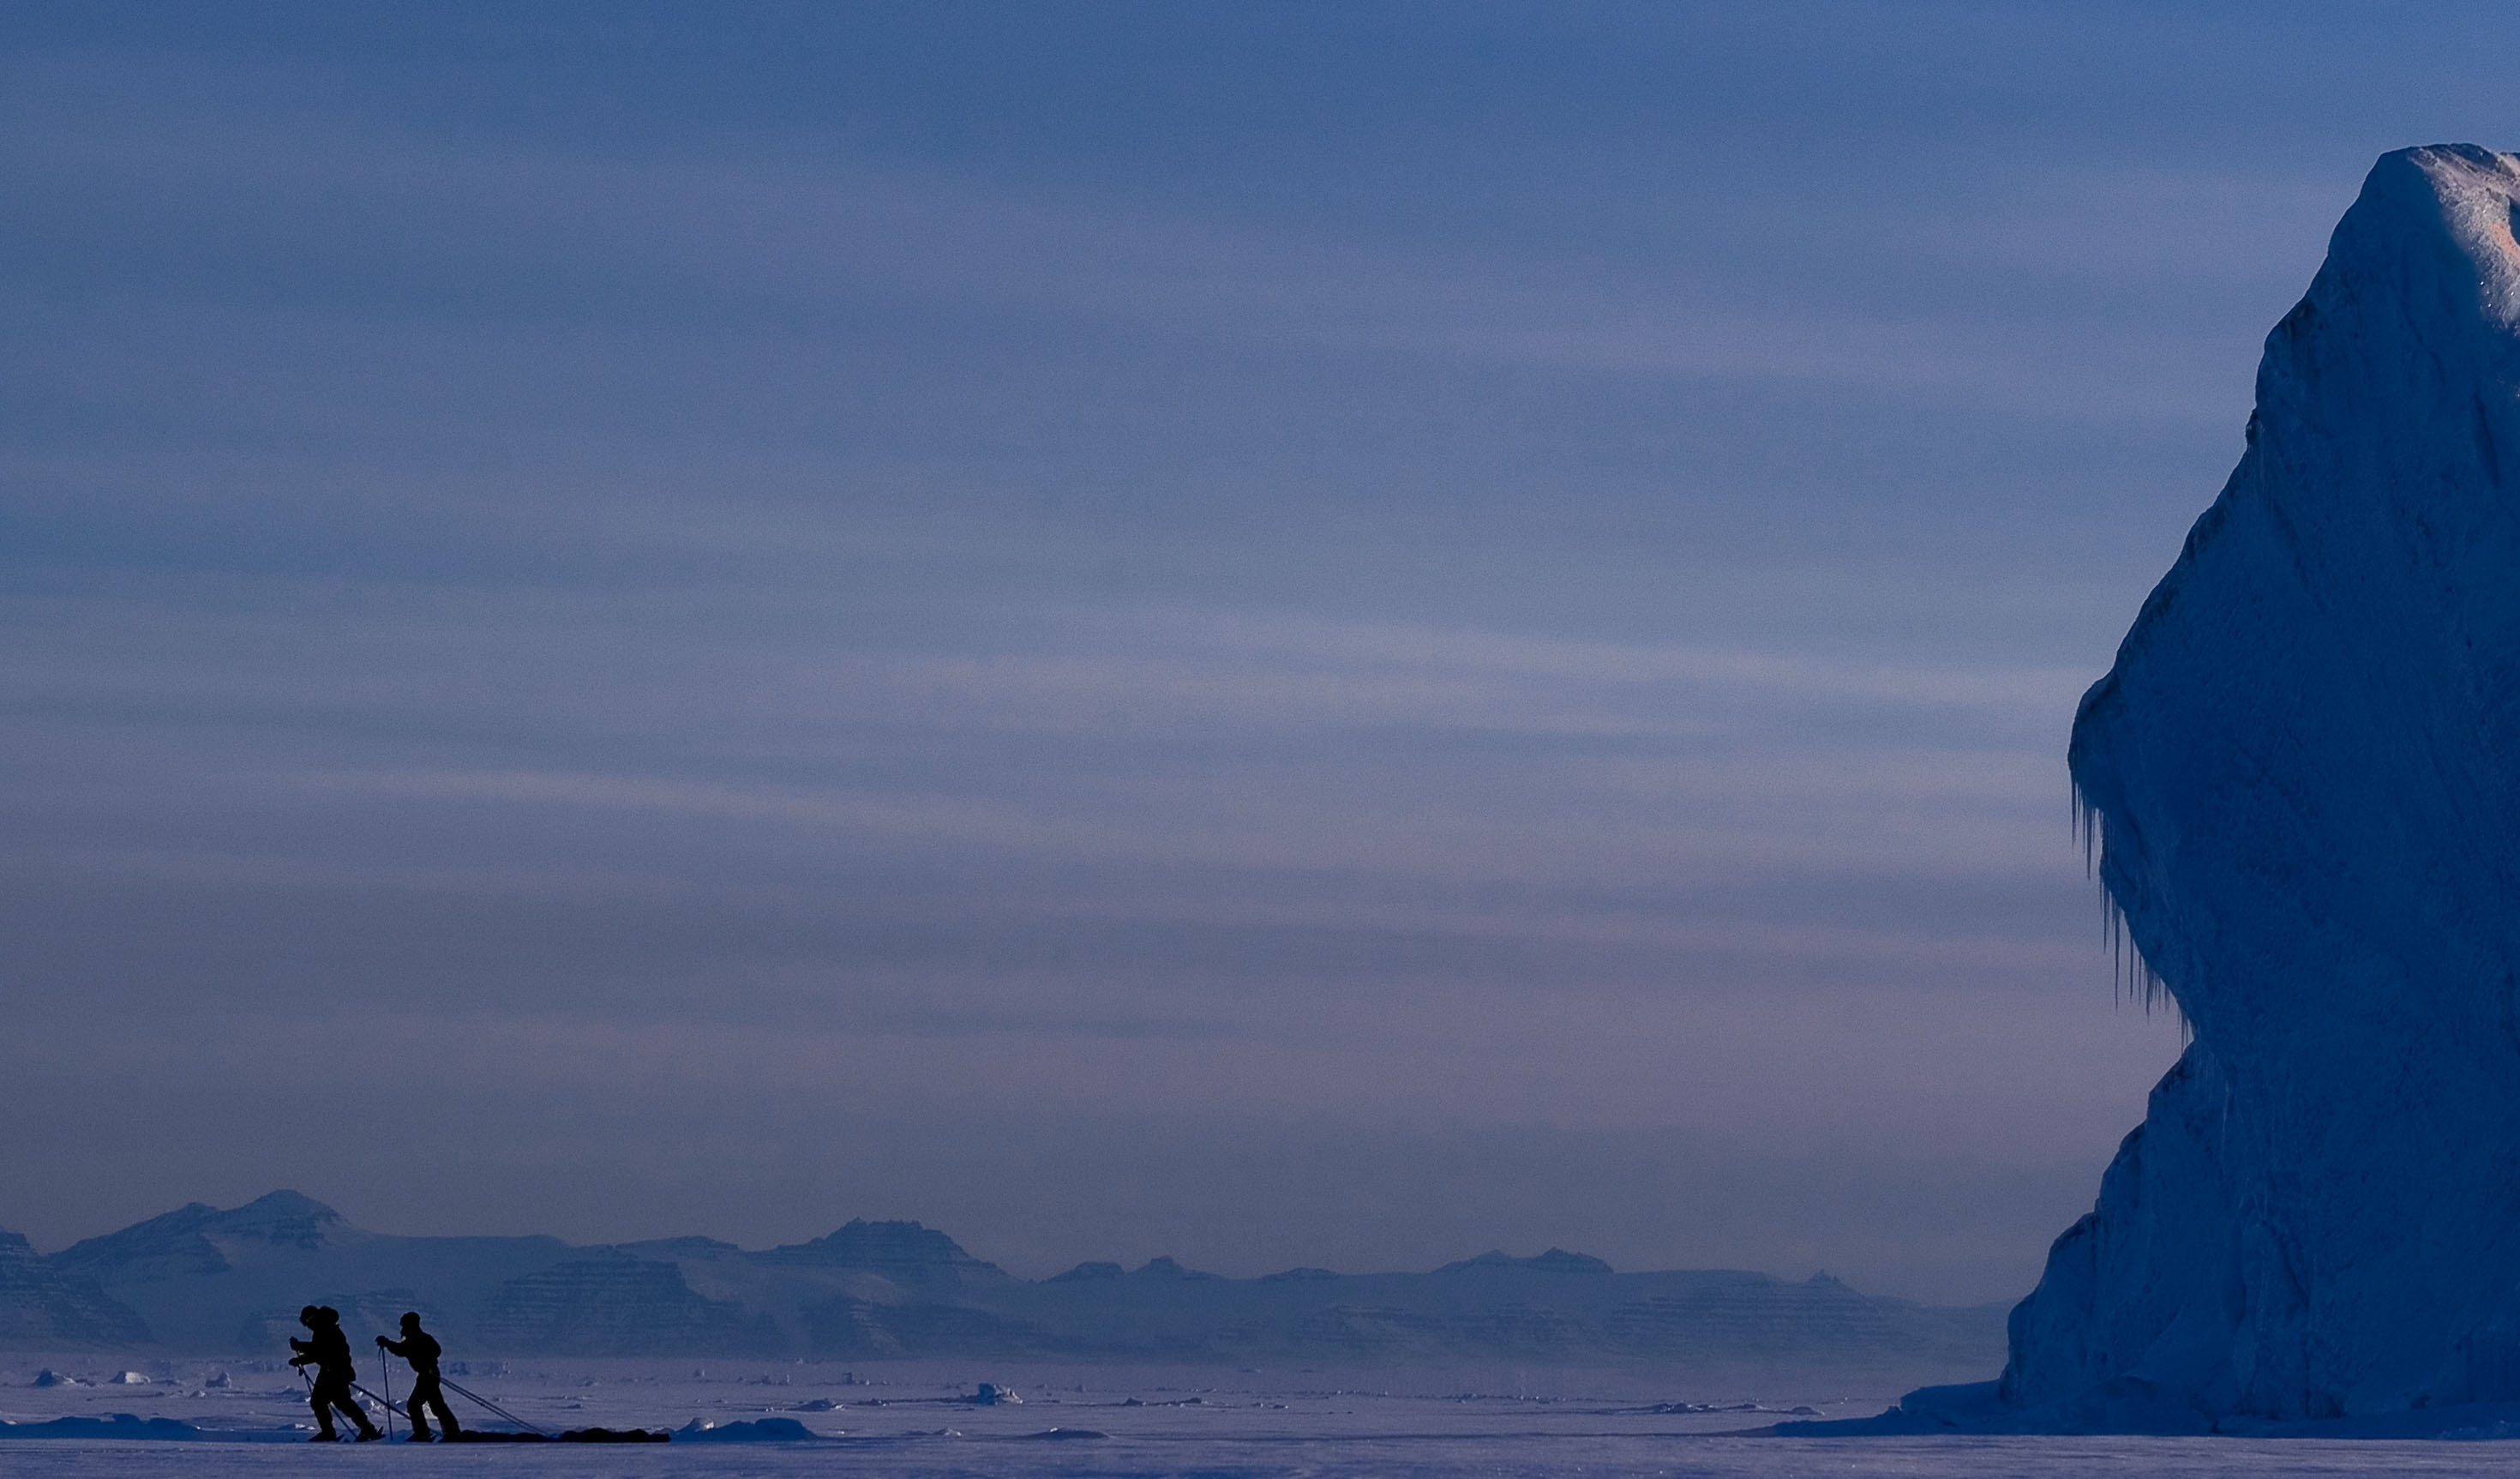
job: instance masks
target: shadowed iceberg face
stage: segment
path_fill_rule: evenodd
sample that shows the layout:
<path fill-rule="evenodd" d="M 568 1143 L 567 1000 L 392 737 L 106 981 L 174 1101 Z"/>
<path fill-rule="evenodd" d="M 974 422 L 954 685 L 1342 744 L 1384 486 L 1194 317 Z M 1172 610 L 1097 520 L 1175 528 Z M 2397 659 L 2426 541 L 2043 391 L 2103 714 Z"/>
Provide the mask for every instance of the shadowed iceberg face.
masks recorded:
<path fill-rule="evenodd" d="M 2058 1426 L 2199 1426 L 2227 1414 L 2305 1418 L 2520 1396 L 2520 1027 L 2513 1014 L 2520 915 L 2520 514 L 2508 477 L 2520 476 L 2520 253 L 2512 233 L 2520 161 L 2471 147 L 2436 147 L 2386 156 L 2372 171 L 2308 295 L 2268 339 L 2247 452 L 2079 711 L 2070 760 L 2102 840 L 2100 876 L 2134 945 L 2193 1028 L 2194 1040 L 2107 1175 L 2096 1211 L 2058 1240 L 2040 1289 L 2016 1311 L 2004 1396 Z"/>

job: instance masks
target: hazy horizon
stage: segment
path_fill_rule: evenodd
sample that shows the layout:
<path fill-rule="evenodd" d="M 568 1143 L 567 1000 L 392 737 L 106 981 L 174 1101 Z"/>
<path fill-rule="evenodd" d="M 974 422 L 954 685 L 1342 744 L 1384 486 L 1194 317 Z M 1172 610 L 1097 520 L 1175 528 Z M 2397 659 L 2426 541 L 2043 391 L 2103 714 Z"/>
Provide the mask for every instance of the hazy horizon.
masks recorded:
<path fill-rule="evenodd" d="M 1322 1270 L 1316 1265 L 1291 1265 L 1268 1270 L 1259 1274 L 1243 1273 L 1219 1274 L 1217 1270 L 1204 1269 L 1171 1260 L 1192 1272 L 1232 1278 L 1261 1278 L 1283 1273 L 1325 1271 L 1335 1274 L 1359 1276 L 1438 1272 L 1467 1263 L 1474 1263 L 1501 1255 L 1511 1260 L 1526 1261 L 1557 1252 L 1590 1257 L 1581 1249 L 1561 1249 L 1554 1246 L 1522 1251 L 1489 1248 L 1464 1253 L 1432 1266 L 1405 1268 L 1361 1268 Z M 1084 1259 L 1072 1264 L 1032 1268 L 1018 1267 L 989 1256 L 986 1250 L 971 1248 L 953 1236 L 952 1229 L 924 1224 L 916 1219 L 865 1220 L 880 1224 L 887 1222 L 922 1227 L 927 1231 L 943 1233 L 965 1253 L 1023 1280 L 1040 1281 L 1066 1274 L 1084 1267 L 1112 1265 L 1112 1260 Z M 391 1227 L 369 1226 L 336 1207 L 329 1209 L 341 1215 L 343 1223 L 358 1231 L 391 1237 L 464 1234 L 410 1234 Z M 782 1244 L 737 1245 L 746 1252 L 768 1252 L 780 1247 L 795 1247 L 841 1230 L 847 1224 L 815 1236 Z M 569 1244 L 574 1247 L 636 1247 L 646 1242 L 673 1240 L 669 1238 L 627 1240 Z M 49 1256 L 88 1240 L 84 1238 L 56 1246 L 35 1245 L 37 1256 Z M 1701 1271 L 1624 1268 L 1610 1264 L 1611 1271 L 1618 1273 L 1642 1273 Z M 1123 1270 L 1133 1271 L 1169 1259 L 1170 1255 L 1157 1254 Z M 88 1237 L 107 1236 L 147 1224 L 153 1217 Z M 275 1187 L 264 1196 L 306 1195 L 292 1187 Z M 204 1203 L 166 1208 L 159 1216 L 182 1212 Z M 214 1211 L 229 1212 L 244 1210 L 249 1203 L 233 1208 L 219 1208 Z M 307 1199 L 330 1207 L 321 1197 Z M 1828 1276 L 1825 1271 L 1817 1271 L 1816 1276 Z"/>

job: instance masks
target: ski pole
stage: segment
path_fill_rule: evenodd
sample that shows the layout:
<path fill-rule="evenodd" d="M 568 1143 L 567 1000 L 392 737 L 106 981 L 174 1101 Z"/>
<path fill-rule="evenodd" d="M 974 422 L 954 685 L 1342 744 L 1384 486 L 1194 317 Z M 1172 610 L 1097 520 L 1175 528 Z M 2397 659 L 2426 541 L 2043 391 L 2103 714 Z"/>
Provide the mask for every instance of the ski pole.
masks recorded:
<path fill-rule="evenodd" d="M 441 1385 L 451 1390 L 507 1420 L 549 1438 L 548 1431 L 441 1375 Z"/>
<path fill-rule="evenodd" d="M 384 1407 L 389 1412 L 406 1411 L 406 1410 L 395 1406 L 387 1399 L 356 1382 L 351 1382 L 351 1390 Z"/>
<path fill-rule="evenodd" d="M 504 1419 L 548 1436 L 545 1430 L 495 1403 L 458 1384 L 445 1380 L 441 1376 L 441 1385 L 448 1387 Z"/>
<path fill-rule="evenodd" d="M 298 1364 L 302 1385 L 309 1395 L 310 1407 L 312 1400 L 312 1384 L 311 1375 L 304 1366 Z M 319 1422 L 319 1431 L 329 1430 L 331 1426 L 331 1415 L 329 1408 L 317 1411 Z"/>
<path fill-rule="evenodd" d="M 383 1404 L 387 1420 L 387 1437 L 390 1442 L 395 1434 L 394 1419 L 394 1409 L 391 1390 L 390 1353 L 386 1353 L 382 1369 L 382 1377 L 385 1393 Z"/>

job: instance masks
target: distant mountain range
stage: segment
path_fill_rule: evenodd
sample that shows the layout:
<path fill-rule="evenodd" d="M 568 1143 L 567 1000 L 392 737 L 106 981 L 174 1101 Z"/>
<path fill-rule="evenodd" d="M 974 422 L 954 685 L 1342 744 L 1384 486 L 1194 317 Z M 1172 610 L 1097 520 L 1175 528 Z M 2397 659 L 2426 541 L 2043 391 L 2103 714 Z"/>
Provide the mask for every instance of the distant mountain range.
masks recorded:
<path fill-rule="evenodd" d="M 195 1354 L 282 1352 L 304 1303 L 339 1308 L 357 1345 L 416 1309 L 455 1356 L 927 1358 L 1343 1366 L 1488 1363 L 1824 1372 L 1927 1380 L 1983 1377 L 2002 1364 L 2004 1308 L 1938 1308 L 1862 1294 L 1823 1274 L 1796 1283 L 1743 1271 L 1615 1272 L 1601 1260 L 1553 1249 L 1531 1259 L 1492 1253 L 1427 1272 L 1345 1275 L 1305 1268 L 1251 1280 L 1201 1273 L 1161 1258 L 1134 1270 L 1094 1262 L 1038 1282 L 1013 1277 L 919 1223 L 855 1221 L 821 1239 L 757 1252 L 703 1237 L 580 1247 L 550 1237 L 404 1237 L 353 1228 L 333 1209 L 289 1190 L 229 1211 L 194 1204 L 44 1257 L 15 1233 L 0 1233 L 0 1346 L 17 1349 L 158 1349 Z"/>

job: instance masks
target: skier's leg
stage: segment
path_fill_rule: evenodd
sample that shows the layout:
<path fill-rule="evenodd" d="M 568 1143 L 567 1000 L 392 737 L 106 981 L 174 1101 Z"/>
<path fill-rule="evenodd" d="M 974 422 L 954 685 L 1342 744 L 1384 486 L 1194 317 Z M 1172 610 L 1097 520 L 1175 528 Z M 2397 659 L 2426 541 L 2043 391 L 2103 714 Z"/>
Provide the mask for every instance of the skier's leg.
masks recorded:
<path fill-rule="evenodd" d="M 338 1408 L 350 1416 L 363 1438 L 376 1435 L 378 1430 L 362 1409 L 356 1403 L 347 1380 L 340 1380 L 334 1386 L 333 1399 Z"/>
<path fill-rule="evenodd" d="M 460 1432 L 456 1417 L 444 1394 L 440 1380 L 435 1376 L 431 1376 L 428 1383 L 430 1400 L 438 1415 L 441 1429 L 450 1439 Z"/>

